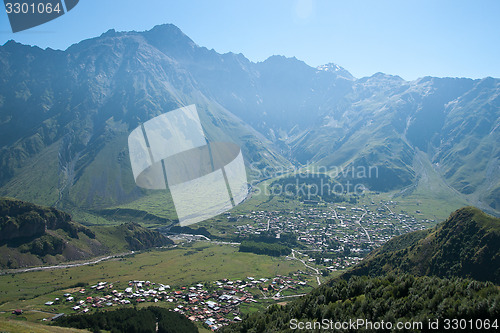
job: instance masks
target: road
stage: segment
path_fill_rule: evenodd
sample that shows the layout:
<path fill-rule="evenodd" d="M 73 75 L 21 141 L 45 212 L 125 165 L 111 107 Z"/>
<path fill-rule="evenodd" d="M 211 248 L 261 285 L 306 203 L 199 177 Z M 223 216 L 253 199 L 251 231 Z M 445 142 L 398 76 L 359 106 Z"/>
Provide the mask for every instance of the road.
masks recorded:
<path fill-rule="evenodd" d="M 129 252 L 113 255 L 112 255 L 89 261 L 76 263 L 64 264 L 52 266 L 46 266 L 36 267 L 21 269 L 16 269 L 4 271 L 0 272 L 0 276 L 1 275 L 30 272 L 33 271 L 38 271 L 54 269 L 62 269 L 82 266 L 94 264 L 104 261 L 133 254 L 136 252 L 134 251 Z"/>
<path fill-rule="evenodd" d="M 364 212 L 360 218 L 354 223 L 357 223 L 359 226 L 365 233 L 369 242 L 371 243 L 371 239 L 368 232 L 367 231 L 361 224 L 361 221 L 367 213 L 367 212 L 365 209 Z M 335 216 L 335 220 L 339 219 L 338 215 L 335 209 L 333 209 L 333 212 Z M 341 218 L 340 220 L 341 224 L 344 224 L 343 220 Z"/>
<path fill-rule="evenodd" d="M 410 229 L 410 226 L 399 217 L 400 216 L 394 213 L 393 212 L 389 207 L 389 206 L 385 204 L 384 206 L 389 210 L 391 214 L 392 214 L 398 219 L 400 223 L 404 225 L 409 229 Z"/>
<path fill-rule="evenodd" d="M 320 272 L 319 270 L 309 265 L 302 259 L 296 258 L 295 253 L 296 252 L 299 254 L 303 255 L 302 253 L 293 249 L 292 250 L 292 257 L 288 256 L 286 257 L 288 258 L 300 261 L 304 264 L 304 266 L 316 272 L 316 277 L 318 285 L 319 287 L 321 284 L 321 282 L 319 278 Z"/>
<path fill-rule="evenodd" d="M 368 232 L 367 231 L 361 224 L 361 221 L 367 213 L 367 212 L 365 209 L 364 212 L 357 222 L 356 223 L 358 224 L 361 229 L 363 229 L 367 237 L 369 243 L 371 243 L 371 239 Z"/>

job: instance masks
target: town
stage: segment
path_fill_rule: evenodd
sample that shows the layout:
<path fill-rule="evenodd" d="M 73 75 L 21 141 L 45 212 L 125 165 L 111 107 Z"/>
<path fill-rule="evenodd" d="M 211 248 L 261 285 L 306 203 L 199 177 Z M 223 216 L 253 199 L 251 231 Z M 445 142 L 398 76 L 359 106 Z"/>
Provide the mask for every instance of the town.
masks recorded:
<path fill-rule="evenodd" d="M 326 266 L 332 271 L 345 269 L 361 260 L 367 253 L 383 244 L 393 237 L 409 232 L 424 229 L 435 223 L 435 220 L 419 219 L 407 213 L 394 213 L 397 202 L 389 201 L 378 204 L 356 206 L 348 207 L 339 205 L 323 207 L 310 207 L 302 210 L 292 211 L 252 211 L 247 214 L 232 216 L 228 215 L 228 219 L 237 220 L 235 235 L 246 237 L 264 234 L 270 234 L 277 238 L 286 233 L 293 233 L 299 242 L 305 248 L 300 251 L 309 255 L 309 261 Z"/>
<path fill-rule="evenodd" d="M 147 281 L 129 281 L 125 288 L 118 288 L 115 284 L 102 281 L 86 288 L 80 287 L 66 292 L 59 297 L 45 303 L 48 308 L 59 313 L 53 317 L 44 319 L 56 320 L 66 314 L 60 311 L 71 309 L 73 313 L 87 313 L 101 309 L 123 306 L 138 306 L 143 304 L 152 303 L 170 308 L 174 311 L 184 315 L 194 322 L 201 322 L 209 328 L 215 330 L 227 324 L 241 320 L 240 305 L 245 304 L 257 303 L 259 299 L 271 299 L 276 300 L 296 297 L 304 295 L 311 287 L 308 283 L 304 272 L 298 271 L 290 277 L 279 275 L 273 278 L 262 278 L 246 277 L 245 279 L 232 281 L 227 279 L 174 288 L 169 285 Z"/>

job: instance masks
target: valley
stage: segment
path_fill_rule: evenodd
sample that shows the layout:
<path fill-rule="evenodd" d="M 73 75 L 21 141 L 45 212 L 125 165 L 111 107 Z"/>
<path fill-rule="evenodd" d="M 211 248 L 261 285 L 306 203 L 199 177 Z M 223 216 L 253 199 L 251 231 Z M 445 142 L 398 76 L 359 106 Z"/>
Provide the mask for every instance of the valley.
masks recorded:
<path fill-rule="evenodd" d="M 236 295 L 240 298 L 245 297 L 246 302 L 238 301 L 233 310 L 222 315 L 233 319 L 235 311 L 244 313 L 265 307 L 270 304 L 277 302 L 279 298 L 273 299 L 277 292 L 282 290 L 282 297 L 305 294 L 316 285 L 316 280 L 300 262 L 291 260 L 238 252 L 238 245 L 215 244 L 204 241 L 199 241 L 162 249 L 158 249 L 101 262 L 85 266 L 4 275 L 0 276 L 1 300 L 0 311 L 5 311 L 2 318 L 17 318 L 10 314 L 11 309 L 23 309 L 24 315 L 29 321 L 40 322 L 39 311 L 47 313 L 44 318 L 51 318 L 59 313 L 78 313 L 88 308 L 91 312 L 103 308 L 125 307 L 131 302 L 141 307 L 152 303 L 172 309 L 177 308 L 189 315 L 189 306 L 203 309 L 210 298 L 201 298 L 195 302 L 191 302 L 187 299 L 188 293 L 193 294 L 190 288 L 194 287 L 199 294 L 201 288 L 196 285 L 202 284 L 204 290 L 209 290 L 211 294 L 218 293 L 211 301 L 220 302 L 219 297 L 223 295 L 229 295 L 229 301 Z M 159 284 L 168 285 L 168 295 L 139 292 L 140 287 L 133 285 L 134 294 L 126 294 L 118 300 L 109 299 L 112 304 L 90 302 L 86 308 L 79 303 L 82 298 L 86 303 L 89 296 L 96 297 L 95 288 L 90 287 L 104 281 L 114 286 L 101 291 L 99 298 L 108 295 L 117 295 L 110 292 L 116 288 L 123 293 L 131 281 L 150 281 L 158 283 L 153 289 L 158 290 Z M 266 289 L 269 285 L 273 285 L 273 279 L 280 281 L 275 292 Z M 74 296 L 74 300 L 67 301 L 63 295 L 69 292 Z M 48 307 L 47 302 L 56 302 Z M 81 293 L 81 289 L 88 290 Z"/>
<path fill-rule="evenodd" d="M 289 320 L 345 320 L 356 317 L 390 321 L 496 318 L 499 314 L 500 237 L 500 78 L 475 79 L 425 76 L 411 81 L 384 72 L 358 78 L 334 63 L 313 67 L 294 57 L 275 56 L 253 63 L 242 54 L 222 53 L 198 45 L 173 24 L 163 24 L 146 31 L 110 31 L 77 43 L 64 50 L 43 49 L 8 40 L 0 49 L 0 331 L 67 332 L 78 330 L 53 326 L 58 315 L 75 328 L 88 320 L 93 330 L 111 330 L 98 326 L 109 319 L 118 324 L 135 315 L 147 324 L 151 332 L 158 331 L 170 315 L 205 333 L 210 331 L 243 332 L 290 331 Z M 154 190 L 138 187 L 131 162 L 129 134 L 138 127 L 144 131 L 143 149 L 154 159 L 144 124 L 168 111 L 195 104 L 202 132 L 200 143 L 232 143 L 241 149 L 248 185 L 248 197 L 230 210 L 195 224 L 181 227 L 170 189 Z M 191 206 L 207 193 L 189 193 L 185 197 Z M 162 175 L 166 180 L 165 160 L 161 160 Z M 227 171 L 220 166 L 228 190 Z"/>
<path fill-rule="evenodd" d="M 245 315 L 262 310 L 273 304 L 282 304 L 301 296 L 358 264 L 370 251 L 379 247 L 392 237 L 435 225 L 438 221 L 426 219 L 420 211 L 406 212 L 396 200 L 374 202 L 375 195 L 358 197 L 356 203 L 304 202 L 296 198 L 279 196 L 262 198 L 262 193 L 253 196 L 241 207 L 182 231 L 187 233 L 170 232 L 159 224 L 150 225 L 175 241 L 174 245 L 137 251 L 86 262 L 69 263 L 49 268 L 3 270 L 0 276 L 1 318 L 15 321 L 22 318 L 35 323 L 49 323 L 51 318 L 59 314 L 92 313 L 99 310 L 133 307 L 143 308 L 152 304 L 174 310 L 197 322 L 200 328 L 217 328 L 239 320 Z M 245 239 L 270 244 L 279 242 L 291 248 L 290 255 L 276 256 L 260 255 L 238 251 Z M 12 309 L 23 309 L 23 316 L 11 315 Z M 89 226 L 93 231 L 107 227 Z M 138 286 L 139 280 L 143 284 L 149 281 L 148 286 Z M 104 287 L 96 290 L 99 281 Z M 68 301 L 66 294 L 75 297 Z M 251 204 L 253 210 L 246 211 Z M 111 224 L 121 222 L 109 220 Z"/>
<path fill-rule="evenodd" d="M 453 209 L 466 205 L 473 205 L 498 216 L 499 161 L 498 148 L 499 134 L 500 80 L 489 77 L 482 79 L 423 77 L 409 82 L 395 75 L 377 73 L 369 77 L 355 78 L 345 69 L 332 63 L 314 68 L 295 58 L 274 56 L 255 64 L 240 54 L 221 54 L 198 45 L 174 25 L 165 24 L 143 32 L 118 32 L 111 30 L 98 37 L 82 41 L 63 51 L 33 48 L 11 41 L 0 47 L 0 116 L 0 195 L 13 197 L 38 204 L 53 206 L 88 219 L 87 223 L 104 222 L 96 212 L 122 207 L 139 206 L 159 194 L 135 187 L 126 139 L 132 129 L 154 117 L 182 106 L 196 104 L 208 141 L 231 142 L 241 146 L 249 178 L 257 183 L 271 173 L 312 168 L 378 170 L 378 177 L 353 177 L 348 174 L 335 175 L 334 180 L 341 184 L 349 182 L 362 185 L 369 191 L 383 193 L 400 193 L 430 202 L 441 201 L 434 209 L 444 207 L 439 218 L 445 218 Z M 160 213 L 173 220 L 173 207 L 165 204 Z M 67 71 L 61 72 L 59 64 L 63 64 Z M 444 206 L 451 200 L 453 207 Z"/>

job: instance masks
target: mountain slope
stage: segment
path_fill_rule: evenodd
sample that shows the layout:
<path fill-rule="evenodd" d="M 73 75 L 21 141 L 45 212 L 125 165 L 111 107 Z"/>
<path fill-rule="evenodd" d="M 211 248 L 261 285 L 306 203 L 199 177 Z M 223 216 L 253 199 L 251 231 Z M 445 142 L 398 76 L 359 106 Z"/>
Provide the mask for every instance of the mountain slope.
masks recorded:
<path fill-rule="evenodd" d="M 283 306 L 273 305 L 262 312 L 253 312 L 241 322 L 221 328 L 221 332 L 246 332 L 250 333 L 269 332 L 295 332 L 299 331 L 312 332 L 324 331 L 333 332 L 361 332 L 395 331 L 428 332 L 434 330 L 444 333 L 446 320 L 459 320 L 475 322 L 478 318 L 496 326 L 491 328 L 498 328 L 498 316 L 500 312 L 500 292 L 496 285 L 489 283 L 457 278 L 446 279 L 434 277 L 417 277 L 404 274 L 399 276 L 393 275 L 375 278 L 363 277 L 352 277 L 347 280 L 339 278 L 332 280 L 327 284 L 315 289 L 310 293 Z M 465 331 L 479 331 L 481 326 L 468 326 Z M 428 322 L 438 321 L 437 326 L 429 329 Z M 411 325 L 396 328 L 398 323 Z"/>
<path fill-rule="evenodd" d="M 201 93 L 190 73 L 176 61 L 147 41 L 152 38 L 168 40 L 169 33 L 181 33 L 177 28 L 153 30 L 147 33 L 116 33 L 111 31 L 97 38 L 76 44 L 64 52 L 43 50 L 9 42 L 0 49 L 1 94 L 0 151 L 0 182 L 3 194 L 69 209 L 79 208 L 88 209 L 102 208 L 132 201 L 148 194 L 135 186 L 128 157 L 127 136 L 139 124 L 157 115 L 184 105 L 196 104 L 210 140 L 232 141 L 242 146 L 247 162 L 267 166 L 287 164 L 286 160 L 273 151 L 268 140 L 218 104 Z M 178 53 L 186 46 L 181 43 Z M 30 78 L 30 72 L 38 75 Z M 174 42 L 168 46 L 176 48 Z"/>
<path fill-rule="evenodd" d="M 377 170 L 373 175 L 362 177 L 338 176 L 336 181 L 362 184 L 372 191 L 419 191 L 419 195 L 433 195 L 415 166 L 420 160 L 430 161 L 428 169 L 450 195 L 496 214 L 500 205 L 500 150 L 500 80 L 492 78 L 480 80 L 426 77 L 409 82 L 397 76 L 377 73 L 370 77 L 356 79 L 340 66 L 333 64 L 313 68 L 298 59 L 274 56 L 262 62 L 253 63 L 240 54 L 221 54 L 198 45 L 173 25 L 162 25 L 145 32 L 118 32 L 111 30 L 98 37 L 80 42 L 63 51 L 43 50 L 10 41 L 0 47 L 0 195 L 6 195 L 75 212 L 113 208 L 151 198 L 153 193 L 137 188 L 133 179 L 127 150 L 127 135 L 138 125 L 162 113 L 185 105 L 196 104 L 210 140 L 233 141 L 242 147 L 250 176 L 259 176 L 258 170 L 266 169 L 268 174 L 274 170 L 306 165 Z"/>
<path fill-rule="evenodd" d="M 129 223 L 113 227 L 94 227 L 93 230 L 71 220 L 71 215 L 53 208 L 44 207 L 9 198 L 0 198 L 0 268 L 15 268 L 45 264 L 52 264 L 72 260 L 79 260 L 112 253 L 124 252 L 130 250 L 139 250 L 173 244 L 171 240 L 157 232 L 143 228 L 137 224 Z"/>
<path fill-rule="evenodd" d="M 449 219 L 432 229 L 419 231 L 395 237 L 373 252 L 358 265 L 346 273 L 346 276 L 363 275 L 377 276 L 389 273 L 409 273 L 421 276 L 433 275 L 441 277 L 450 277 L 454 276 L 471 278 L 483 281 L 491 281 L 500 285 L 500 219 L 488 216 L 476 208 L 468 207 L 456 211 L 450 215 Z"/>

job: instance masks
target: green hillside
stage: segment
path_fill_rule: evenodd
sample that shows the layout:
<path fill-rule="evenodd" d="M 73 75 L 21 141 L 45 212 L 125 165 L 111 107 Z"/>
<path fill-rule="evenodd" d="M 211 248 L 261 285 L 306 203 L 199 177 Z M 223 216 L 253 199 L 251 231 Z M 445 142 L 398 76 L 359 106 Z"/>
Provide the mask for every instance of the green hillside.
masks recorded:
<path fill-rule="evenodd" d="M 80 314 L 63 317 L 52 324 L 59 326 L 93 330 L 93 331 L 106 330 L 113 332 L 143 333 L 150 332 L 156 332 L 195 333 L 199 331 L 195 324 L 182 315 L 161 307 L 149 307 L 138 310 L 136 309 L 120 309 L 113 311 L 104 311 L 93 314 Z"/>
<path fill-rule="evenodd" d="M 489 329 L 497 330 L 500 324 L 498 320 L 500 313 L 500 290 L 494 284 L 459 278 L 416 277 L 404 274 L 399 276 L 393 275 L 381 277 L 352 277 L 348 280 L 340 278 L 332 280 L 327 284 L 315 289 L 309 294 L 284 306 L 273 305 L 264 312 L 251 314 L 240 323 L 224 327 L 221 332 L 245 332 L 249 333 L 268 332 L 294 332 L 298 330 L 306 332 L 331 331 L 354 332 L 375 332 L 380 331 L 365 323 L 383 322 L 393 325 L 391 330 L 384 326 L 383 332 L 398 331 L 425 332 L 431 331 L 428 325 L 429 321 L 438 321 L 439 332 L 444 332 L 447 320 L 460 319 L 467 321 L 471 320 L 471 325 L 476 325 L 476 320 L 481 319 L 491 325 Z M 352 322 L 359 323 L 356 319 L 366 320 L 363 324 L 336 329 L 335 323 Z M 409 324 L 406 330 L 395 330 L 397 323 Z M 468 332 L 477 331 L 475 326 L 469 326 Z"/>
<path fill-rule="evenodd" d="M 432 229 L 411 233 L 393 238 L 381 247 L 370 254 L 365 260 L 348 272 L 345 276 L 363 275 L 378 276 L 390 273 L 409 273 L 420 276 L 431 275 L 442 277 L 466 277 L 484 281 L 491 281 L 500 285 L 500 219 L 488 215 L 473 207 L 466 207 L 453 212 L 448 219 Z"/>
<path fill-rule="evenodd" d="M 41 206 L 9 198 L 0 198 L 0 268 L 16 268 L 58 263 L 73 260 L 80 260 L 108 254 L 144 249 L 172 244 L 172 241 L 155 231 L 147 229 L 135 223 L 128 223 L 111 227 L 98 227 L 90 228 L 73 221 L 70 215 L 54 208 Z"/>

